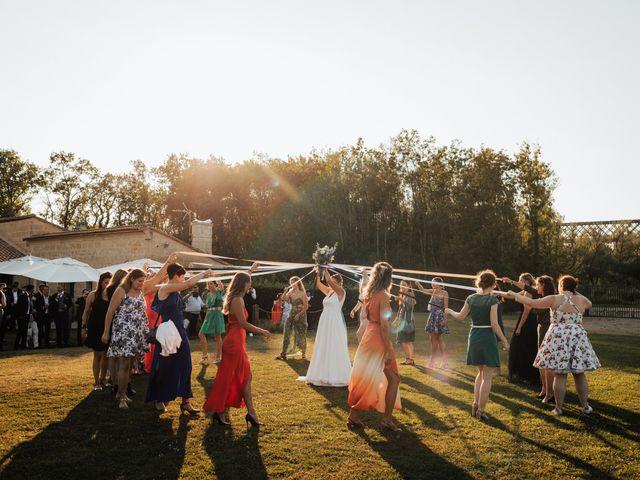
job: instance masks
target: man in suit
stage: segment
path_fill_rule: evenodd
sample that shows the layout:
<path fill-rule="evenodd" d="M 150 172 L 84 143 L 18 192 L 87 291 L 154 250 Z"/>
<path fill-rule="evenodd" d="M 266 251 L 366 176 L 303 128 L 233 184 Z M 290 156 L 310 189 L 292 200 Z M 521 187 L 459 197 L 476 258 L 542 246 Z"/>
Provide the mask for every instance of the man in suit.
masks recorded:
<path fill-rule="evenodd" d="M 34 312 L 32 298 L 34 287 L 33 285 L 27 285 L 18 298 L 14 311 L 17 322 L 17 334 L 15 338 L 14 346 L 14 350 L 27 348 L 27 336 L 29 323 Z"/>
<path fill-rule="evenodd" d="M 0 283 L 0 329 L 2 329 L 0 336 L 4 337 L 4 311 L 7 305 L 6 302 L 6 297 L 5 293 L 6 289 L 6 283 Z M 0 351 L 2 351 L 2 343 L 0 340 Z"/>
<path fill-rule="evenodd" d="M 70 327 L 70 319 L 69 315 L 73 305 L 70 295 L 65 292 L 63 285 L 57 285 L 57 292 L 49 298 L 49 308 L 51 315 L 54 319 L 56 328 L 56 344 L 58 348 L 67 347 L 69 346 Z"/>
<path fill-rule="evenodd" d="M 49 287 L 41 283 L 38 287 L 38 291 L 35 296 L 34 307 L 37 326 L 38 326 L 39 348 L 48 348 L 49 342 L 51 319 L 49 313 Z"/>
<path fill-rule="evenodd" d="M 14 282 L 11 289 L 4 292 L 5 296 L 5 304 L 2 321 L 0 323 L 0 351 L 3 350 L 4 337 L 7 330 L 10 329 L 11 324 L 15 322 L 15 312 L 20 294 L 22 293 L 17 282 Z"/>
<path fill-rule="evenodd" d="M 82 290 L 82 296 L 78 297 L 75 302 L 76 305 L 75 318 L 77 325 L 77 345 L 80 346 L 83 344 L 82 339 L 82 316 L 85 308 L 86 302 L 89 292 L 86 288 Z"/>

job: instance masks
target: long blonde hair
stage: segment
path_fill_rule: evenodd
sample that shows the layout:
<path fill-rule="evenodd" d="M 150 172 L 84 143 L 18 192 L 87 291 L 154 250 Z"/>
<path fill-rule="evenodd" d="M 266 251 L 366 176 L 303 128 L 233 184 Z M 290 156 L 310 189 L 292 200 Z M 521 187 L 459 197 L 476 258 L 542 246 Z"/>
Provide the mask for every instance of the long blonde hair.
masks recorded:
<path fill-rule="evenodd" d="M 379 262 L 374 265 L 368 282 L 363 292 L 365 300 L 369 300 L 374 294 L 382 291 L 386 291 L 390 288 L 392 281 L 392 276 L 393 268 L 388 262 Z"/>
<path fill-rule="evenodd" d="M 290 281 L 290 285 L 293 286 L 295 285 L 294 289 L 300 290 L 301 292 L 306 293 L 303 284 L 298 276 L 292 276 L 289 281 Z M 291 283 L 292 280 L 295 283 Z"/>
<path fill-rule="evenodd" d="M 246 285 L 251 279 L 250 275 L 243 272 L 239 272 L 235 274 L 232 280 L 229 284 L 227 288 L 226 294 L 223 306 L 223 313 L 227 315 L 230 313 L 230 308 L 232 300 L 237 297 L 243 297 L 246 292 Z"/>

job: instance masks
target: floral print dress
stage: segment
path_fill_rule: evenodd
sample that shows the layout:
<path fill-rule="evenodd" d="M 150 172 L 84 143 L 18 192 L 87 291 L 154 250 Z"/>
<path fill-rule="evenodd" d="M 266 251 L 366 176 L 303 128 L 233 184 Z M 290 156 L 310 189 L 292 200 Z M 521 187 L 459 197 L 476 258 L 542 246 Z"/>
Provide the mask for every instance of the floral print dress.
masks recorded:
<path fill-rule="evenodd" d="M 111 341 L 107 353 L 107 357 L 131 357 L 149 350 L 146 338 L 149 332 L 149 323 L 146 314 L 146 303 L 143 295 L 132 297 L 126 295 L 122 303 L 115 314 L 113 320 Z"/>
<path fill-rule="evenodd" d="M 601 366 L 600 362 L 588 338 L 582 323 L 583 315 L 571 300 L 571 296 L 565 293 L 565 302 L 561 305 L 569 304 L 575 308 L 576 312 L 563 312 L 558 310 L 552 311 L 550 327 L 542 341 L 541 345 L 533 364 L 536 368 L 545 368 L 561 374 L 576 373 L 582 373 L 595 370 Z"/>

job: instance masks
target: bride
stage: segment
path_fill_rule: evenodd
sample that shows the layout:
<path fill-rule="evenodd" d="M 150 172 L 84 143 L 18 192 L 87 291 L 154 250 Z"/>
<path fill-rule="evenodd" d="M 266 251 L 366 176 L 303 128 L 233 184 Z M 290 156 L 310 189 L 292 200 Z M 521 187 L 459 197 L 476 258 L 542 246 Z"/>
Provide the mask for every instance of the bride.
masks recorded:
<path fill-rule="evenodd" d="M 316 276 L 316 286 L 325 296 L 323 303 L 323 310 L 318 325 L 312 357 L 306 377 L 300 377 L 299 380 L 318 386 L 333 386 L 337 387 L 348 386 L 351 369 L 347 340 L 347 333 L 342 308 L 345 298 L 345 291 L 342 285 L 342 278 L 340 274 L 330 275 L 324 267 L 323 272 L 324 278 L 328 285 L 323 284 L 320 279 L 320 272 Z"/>

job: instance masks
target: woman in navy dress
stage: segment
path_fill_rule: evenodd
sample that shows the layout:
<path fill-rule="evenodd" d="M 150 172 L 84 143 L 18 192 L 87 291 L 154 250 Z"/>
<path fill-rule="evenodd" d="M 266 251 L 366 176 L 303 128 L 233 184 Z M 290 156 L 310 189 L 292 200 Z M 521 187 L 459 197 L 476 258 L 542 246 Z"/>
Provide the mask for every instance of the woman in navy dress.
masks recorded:
<path fill-rule="evenodd" d="M 193 397 L 191 385 L 192 360 L 188 336 L 183 324 L 184 303 L 180 295 L 180 291 L 190 288 L 203 278 L 211 276 L 211 272 L 207 271 L 191 277 L 187 282 L 184 278 L 187 271 L 179 264 L 175 263 L 168 266 L 167 271 L 169 282 L 158 290 L 151 307 L 159 313 L 159 318 L 161 323 L 172 321 L 179 333 L 182 340 L 181 344 L 176 353 L 166 357 L 160 355 L 162 348 L 155 348 L 147 389 L 146 402 L 154 402 L 155 408 L 161 412 L 166 412 L 166 403 L 181 397 L 182 401 L 180 409 L 192 415 L 197 414 L 199 410 L 194 408 L 189 401 Z"/>

